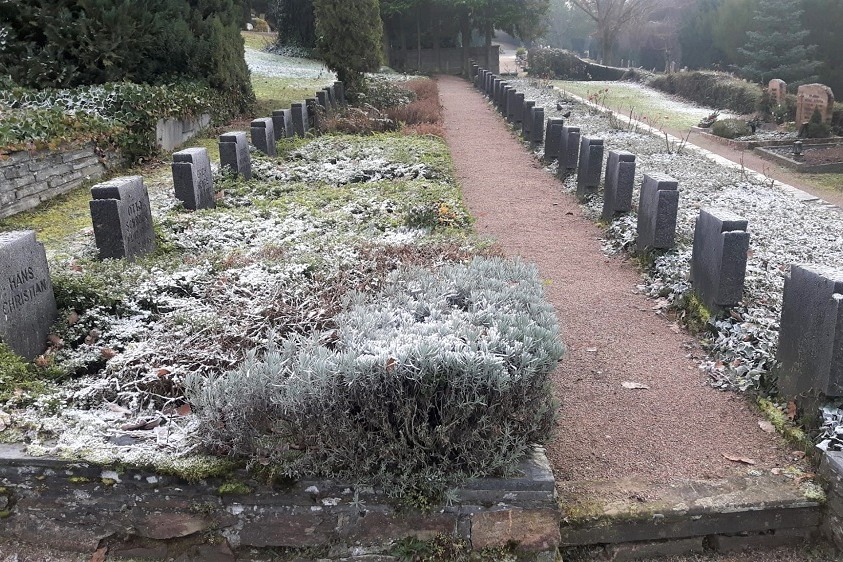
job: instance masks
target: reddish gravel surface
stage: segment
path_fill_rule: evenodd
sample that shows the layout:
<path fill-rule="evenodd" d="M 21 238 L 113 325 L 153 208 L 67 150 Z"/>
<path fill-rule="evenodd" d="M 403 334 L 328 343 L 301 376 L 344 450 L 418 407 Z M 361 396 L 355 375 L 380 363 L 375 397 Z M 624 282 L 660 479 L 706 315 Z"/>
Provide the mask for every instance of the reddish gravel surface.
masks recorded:
<path fill-rule="evenodd" d="M 479 233 L 495 238 L 507 253 L 536 263 L 547 282 L 546 295 L 557 310 L 567 353 L 555 375 L 555 394 L 562 403 L 558 431 L 547 449 L 559 480 L 600 479 L 634 476 L 661 482 L 686 478 L 713 478 L 746 473 L 747 467 L 725 459 L 723 454 L 751 458 L 761 470 L 786 465 L 788 448 L 776 437 L 762 432 L 757 423 L 760 418 L 743 397 L 709 388 L 695 361 L 686 356 L 696 345 L 692 338 L 652 311 L 652 302 L 633 292 L 640 279 L 634 265 L 621 259 L 608 259 L 601 251 L 598 226 L 583 217 L 573 195 L 563 193 L 557 180 L 540 166 L 481 95 L 462 79 L 442 76 L 439 81 L 447 137 L 467 204 L 476 219 Z M 622 387 L 624 380 L 646 384 L 650 390 L 628 390 Z"/>

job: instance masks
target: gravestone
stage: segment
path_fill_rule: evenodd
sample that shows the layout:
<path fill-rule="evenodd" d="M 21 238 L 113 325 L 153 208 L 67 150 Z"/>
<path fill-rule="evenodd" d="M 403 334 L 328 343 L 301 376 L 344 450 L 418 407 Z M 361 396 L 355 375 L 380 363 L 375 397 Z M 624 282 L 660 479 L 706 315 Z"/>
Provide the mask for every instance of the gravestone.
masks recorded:
<path fill-rule="evenodd" d="M 343 108 L 347 107 L 347 101 L 343 82 L 339 81 L 335 81 L 333 85 L 334 89 L 334 93 L 338 106 Z"/>
<path fill-rule="evenodd" d="M 559 150 L 562 128 L 564 125 L 564 118 L 549 118 L 547 122 L 544 145 L 544 150 L 543 161 L 550 162 L 557 159 L 559 155 Z"/>
<path fill-rule="evenodd" d="M 580 128 L 578 127 L 563 125 L 561 132 L 558 153 L 558 160 L 559 164 L 557 173 L 558 177 L 563 178 L 574 171 L 577 167 L 580 147 Z"/>
<path fill-rule="evenodd" d="M 800 85 L 797 92 L 797 101 L 796 126 L 800 127 L 805 123 L 809 122 L 815 109 L 819 109 L 823 122 L 831 123 L 834 101 L 834 96 L 832 90 L 827 85 L 815 84 Z"/>
<path fill-rule="evenodd" d="M 475 80 L 475 85 L 478 89 L 483 90 L 485 86 L 487 73 L 486 69 L 480 69 L 480 70 Z"/>
<path fill-rule="evenodd" d="M 497 106 L 501 90 L 504 84 L 503 80 L 499 78 L 495 78 L 493 85 L 493 89 L 491 101 Z"/>
<path fill-rule="evenodd" d="M 252 144 L 261 152 L 269 156 L 277 156 L 273 123 L 272 118 L 259 118 L 251 121 L 250 125 L 250 129 Z"/>
<path fill-rule="evenodd" d="M 629 152 L 611 150 L 608 154 L 604 186 L 604 198 L 601 219 L 607 221 L 611 221 L 616 213 L 621 213 L 630 211 L 632 207 L 632 196 L 634 184 L 636 161 L 635 155 Z"/>
<path fill-rule="evenodd" d="M 321 130 L 321 121 L 322 115 L 319 109 L 318 103 L 316 98 L 308 98 L 306 101 L 306 113 L 309 127 L 317 131 Z"/>
<path fill-rule="evenodd" d="M 579 163 L 577 170 L 577 188 L 576 192 L 578 199 L 582 201 L 589 196 L 597 193 L 602 174 L 602 161 L 604 149 L 603 139 L 599 139 L 591 137 L 583 136 L 580 139 Z"/>
<path fill-rule="evenodd" d="M 768 90 L 770 101 L 770 106 L 773 107 L 784 105 L 787 92 L 787 83 L 780 79 L 772 79 L 768 85 Z"/>
<path fill-rule="evenodd" d="M 789 275 L 785 279 L 778 348 L 776 356 L 778 388 L 786 399 L 807 398 L 831 398 L 843 396 L 843 269 L 805 264 L 801 265 L 793 264 Z"/>
<path fill-rule="evenodd" d="M 274 110 L 272 116 L 273 120 L 273 124 L 276 140 L 283 138 L 288 138 L 294 136 L 294 133 L 292 121 L 292 113 L 290 109 L 284 109 L 282 110 Z"/>
<path fill-rule="evenodd" d="M 525 100 L 522 106 L 522 137 L 526 140 L 530 140 L 530 130 L 532 123 L 532 110 L 536 102 L 532 100 Z"/>
<path fill-rule="evenodd" d="M 748 221 L 726 209 L 702 208 L 695 227 L 691 266 L 691 280 L 695 292 L 706 306 L 714 311 L 733 306 L 740 302 L 742 297 L 750 235 L 747 231 Z"/>
<path fill-rule="evenodd" d="M 513 95 L 512 119 L 512 123 L 516 125 L 522 123 L 523 118 L 524 98 L 525 94 L 521 92 L 516 91 Z"/>
<path fill-rule="evenodd" d="M 47 262 L 44 246 L 36 240 L 35 231 L 27 230 L 0 233 L 0 301 L 2 301 L 2 315 L 0 315 L 0 337 L 12 351 L 28 360 L 33 360 L 45 351 L 51 326 L 57 317 L 57 308 Z"/>
<path fill-rule="evenodd" d="M 89 202 L 96 244 L 99 250 L 100 258 L 130 259 L 150 253 L 155 249 L 155 237 L 148 193 L 141 176 L 125 176 L 98 184 L 90 188 L 93 200 Z"/>
<path fill-rule="evenodd" d="M 533 107 L 530 114 L 532 121 L 530 128 L 530 135 L 528 140 L 534 145 L 537 145 L 542 143 L 544 139 L 544 130 L 545 120 L 543 107 Z"/>
<path fill-rule="evenodd" d="M 174 153 L 172 167 L 175 195 L 183 204 L 185 208 L 193 210 L 215 208 L 213 181 L 209 157 L 205 148 L 189 148 Z"/>
<path fill-rule="evenodd" d="M 514 122 L 515 109 L 515 105 L 518 93 L 516 89 L 513 88 L 509 93 L 507 97 L 505 108 L 505 115 L 506 119 L 510 122 Z"/>
<path fill-rule="evenodd" d="M 306 102 L 298 102 L 291 104 L 291 107 L 293 126 L 295 134 L 300 137 L 304 137 L 309 129 L 309 120 Z"/>
<path fill-rule="evenodd" d="M 333 84 L 323 89 L 327 97 L 327 102 L 326 111 L 335 111 L 339 108 L 339 104 L 337 98 L 335 85 Z"/>
<path fill-rule="evenodd" d="M 638 207 L 637 226 L 637 250 L 639 254 L 651 249 L 668 249 L 674 247 L 679 196 L 678 181 L 668 175 L 660 173 L 645 173 L 641 188 Z"/>
<path fill-rule="evenodd" d="M 322 91 L 316 92 L 317 99 L 317 103 L 321 106 L 327 111 L 331 108 L 331 104 L 328 93 L 327 89 Z"/>
<path fill-rule="evenodd" d="M 486 80 L 486 87 L 485 91 L 487 97 L 491 98 L 494 90 L 495 74 L 489 73 Z"/>
<path fill-rule="evenodd" d="M 471 66 L 471 77 L 473 81 L 477 76 L 479 71 L 479 65 L 472 63 Z"/>
<path fill-rule="evenodd" d="M 220 163 L 221 167 L 228 168 L 233 173 L 241 176 L 247 180 L 251 179 L 251 163 L 248 144 L 245 132 L 237 131 L 220 135 L 219 140 Z"/>
<path fill-rule="evenodd" d="M 502 88 L 498 105 L 497 107 L 499 112 L 505 115 L 506 111 L 506 99 L 511 94 L 509 93 L 515 89 L 506 82 Z"/>

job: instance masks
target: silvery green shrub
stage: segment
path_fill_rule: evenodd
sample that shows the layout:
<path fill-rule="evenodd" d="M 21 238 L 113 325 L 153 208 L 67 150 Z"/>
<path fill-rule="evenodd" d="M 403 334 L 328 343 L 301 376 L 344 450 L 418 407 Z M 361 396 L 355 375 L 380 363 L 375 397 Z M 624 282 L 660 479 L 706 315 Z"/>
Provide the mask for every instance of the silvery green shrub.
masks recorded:
<path fill-rule="evenodd" d="M 523 457 L 531 444 L 545 441 L 553 425 L 555 405 L 552 399 L 549 376 L 564 353 L 553 308 L 543 298 L 542 284 L 534 267 L 523 262 L 477 257 L 469 264 L 449 265 L 434 271 L 409 267 L 393 272 L 383 291 L 377 294 L 355 293 L 336 319 L 337 329 L 307 337 L 298 336 L 271 342 L 264 354 L 250 353 L 239 368 L 209 380 L 198 377 L 188 379 L 187 395 L 204 424 L 203 438 L 210 449 L 266 464 L 273 463 L 288 477 L 324 476 L 382 485 L 396 494 L 436 492 L 464 477 L 507 473 Z"/>

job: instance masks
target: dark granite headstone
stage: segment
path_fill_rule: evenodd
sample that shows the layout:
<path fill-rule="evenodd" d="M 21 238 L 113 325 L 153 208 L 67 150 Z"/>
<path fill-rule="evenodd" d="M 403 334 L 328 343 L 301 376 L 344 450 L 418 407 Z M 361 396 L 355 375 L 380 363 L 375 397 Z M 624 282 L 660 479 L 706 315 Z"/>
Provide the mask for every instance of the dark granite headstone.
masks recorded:
<path fill-rule="evenodd" d="M 221 167 L 227 168 L 232 172 L 241 176 L 247 180 L 251 179 L 251 162 L 248 144 L 245 132 L 237 131 L 220 135 L 219 140 L 220 162 Z"/>
<path fill-rule="evenodd" d="M 517 124 L 521 124 L 523 120 L 523 114 L 524 106 L 525 94 L 517 91 L 514 95 L 513 108 L 513 123 Z"/>
<path fill-rule="evenodd" d="M 509 122 L 513 122 L 513 118 L 515 110 L 514 105 L 517 93 L 517 89 L 513 88 L 508 92 L 505 104 L 504 116 Z"/>
<path fill-rule="evenodd" d="M 308 98 L 306 101 L 306 111 L 309 127 L 317 131 L 321 129 L 323 114 L 319 108 L 318 102 L 316 98 Z"/>
<path fill-rule="evenodd" d="M 632 195 L 634 184 L 636 164 L 635 154 L 625 151 L 613 151 L 608 154 L 604 186 L 604 197 L 601 218 L 606 221 L 611 221 L 616 213 L 621 213 L 630 211 L 632 207 Z"/>
<path fill-rule="evenodd" d="M 185 208 L 193 210 L 215 208 L 213 179 L 209 157 L 205 148 L 190 148 L 173 153 L 172 171 L 176 198 L 182 201 Z"/>
<path fill-rule="evenodd" d="M 578 162 L 580 146 L 580 128 L 578 127 L 563 125 L 561 132 L 558 153 L 558 158 L 559 164 L 557 173 L 558 177 L 563 178 L 576 170 Z"/>
<path fill-rule="evenodd" d="M 471 63 L 471 79 L 475 78 L 478 74 L 479 70 L 479 65 L 475 63 Z"/>
<path fill-rule="evenodd" d="M 796 399 L 800 406 L 805 405 L 799 399 L 818 398 L 818 402 L 828 401 L 823 399 L 843 396 L 843 269 L 807 264 L 793 264 L 789 275 L 785 279 L 778 348 L 776 356 L 778 389 L 784 399 Z M 811 412 L 807 407 L 802 409 L 807 413 Z"/>
<path fill-rule="evenodd" d="M 339 108 L 339 104 L 337 98 L 335 85 L 331 85 L 323 89 L 326 95 L 327 99 L 326 111 L 335 111 Z"/>
<path fill-rule="evenodd" d="M 602 161 L 604 148 L 603 139 L 581 136 L 580 143 L 579 162 L 577 170 L 577 188 L 576 192 L 577 196 L 580 200 L 584 200 L 589 196 L 597 193 L 602 174 Z"/>
<path fill-rule="evenodd" d="M 130 259 L 150 253 L 155 249 L 155 237 L 148 193 L 141 176 L 125 176 L 92 186 L 91 192 L 93 200 L 89 202 L 96 244 L 101 258 Z"/>
<path fill-rule="evenodd" d="M 261 152 L 269 156 L 277 156 L 273 123 L 272 118 L 259 118 L 251 121 L 250 125 L 250 129 L 252 144 Z"/>
<path fill-rule="evenodd" d="M 298 102 L 292 104 L 291 107 L 293 126 L 296 135 L 303 138 L 309 130 L 309 120 L 306 102 Z"/>
<path fill-rule="evenodd" d="M 522 138 L 526 140 L 530 140 L 530 130 L 532 123 L 532 109 L 535 105 L 536 102 L 532 100 L 525 100 L 522 107 Z"/>
<path fill-rule="evenodd" d="M 497 110 L 504 115 L 506 114 L 506 100 L 511 90 L 515 89 L 507 83 L 504 83 L 501 90 L 497 106 Z"/>
<path fill-rule="evenodd" d="M 550 163 L 558 158 L 562 129 L 564 122 L 564 118 L 551 118 L 547 120 L 547 125 L 545 134 L 544 151 L 543 160 Z"/>
<path fill-rule="evenodd" d="M 340 80 L 333 83 L 334 88 L 334 92 L 337 104 L 341 107 L 347 107 L 347 102 L 345 94 L 344 84 Z"/>
<path fill-rule="evenodd" d="M 503 80 L 497 77 L 493 79 L 493 86 L 492 91 L 491 100 L 496 106 L 499 94 L 499 93 Z"/>
<path fill-rule="evenodd" d="M 674 246 L 679 195 L 677 180 L 665 174 L 657 173 L 646 173 L 644 177 L 640 193 L 637 221 L 637 251 L 642 253 L 650 249 L 668 249 Z"/>
<path fill-rule="evenodd" d="M 283 138 L 288 138 L 294 136 L 292 121 L 292 113 L 290 109 L 285 109 L 281 110 L 274 110 L 272 116 L 273 120 L 273 124 L 276 140 Z"/>
<path fill-rule="evenodd" d="M 544 130 L 545 120 L 543 107 L 533 107 L 531 110 L 531 115 L 532 123 L 530 127 L 530 134 L 528 139 L 532 145 L 542 144 L 544 139 Z"/>
<path fill-rule="evenodd" d="M 715 311 L 736 305 L 742 298 L 750 236 L 747 231 L 748 221 L 727 209 L 701 209 L 695 228 L 691 266 L 691 280 L 694 290 L 708 308 Z"/>
<path fill-rule="evenodd" d="M 2 315 L 0 315 L 0 336 L 13 352 L 31 361 L 45 351 L 51 327 L 57 317 L 57 308 L 43 244 L 36 241 L 35 231 L 14 231 L 0 233 L 0 302 L 2 302 Z"/>
<path fill-rule="evenodd" d="M 331 109 L 331 103 L 329 98 L 328 89 L 316 92 L 317 99 L 317 103 L 321 106 L 327 111 Z"/>

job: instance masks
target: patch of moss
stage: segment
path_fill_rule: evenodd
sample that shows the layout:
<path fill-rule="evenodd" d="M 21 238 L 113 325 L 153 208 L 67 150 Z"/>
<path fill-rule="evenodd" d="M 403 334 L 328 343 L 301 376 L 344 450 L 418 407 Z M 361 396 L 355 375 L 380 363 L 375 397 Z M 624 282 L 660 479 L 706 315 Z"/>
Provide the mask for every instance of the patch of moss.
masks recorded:
<path fill-rule="evenodd" d="M 715 315 L 700 299 L 696 293 L 692 291 L 686 295 L 683 307 L 687 312 L 684 321 L 686 326 L 692 333 L 697 334 L 708 330 L 709 323 Z"/>
<path fill-rule="evenodd" d="M 826 503 L 827 499 L 827 495 L 822 487 L 815 483 L 807 482 L 802 485 L 802 491 L 805 499 L 822 504 Z"/>
<path fill-rule="evenodd" d="M 0 511 L 0 519 L 4 519 L 10 517 L 12 513 L 12 511 L 10 510 L 4 510 Z"/>
<path fill-rule="evenodd" d="M 106 486 L 114 486 L 117 482 L 116 480 L 109 478 L 101 478 L 101 483 Z"/>
<path fill-rule="evenodd" d="M 223 484 L 218 488 L 218 495 L 224 495 L 228 494 L 237 495 L 246 495 L 250 494 L 254 491 L 251 487 L 241 482 L 231 481 Z"/>
<path fill-rule="evenodd" d="M 35 397 L 48 391 L 50 382 L 58 379 L 62 374 L 54 368 L 43 368 L 27 361 L 13 352 L 5 343 L 0 342 L 0 403 L 5 403 L 14 399 L 18 405 L 26 405 Z"/>
<path fill-rule="evenodd" d="M 757 402 L 759 408 L 764 416 L 776 429 L 779 433 L 796 446 L 800 447 L 807 451 L 812 449 L 813 445 L 808 437 L 803 430 L 790 421 L 782 410 L 777 405 L 767 398 L 759 398 Z"/>
<path fill-rule="evenodd" d="M 69 483 L 76 484 L 83 484 L 92 482 L 93 481 L 89 478 L 82 476 L 72 476 L 67 479 Z"/>
<path fill-rule="evenodd" d="M 433 539 L 424 541 L 411 537 L 398 541 L 388 553 L 402 560 L 412 560 L 416 562 L 437 562 L 445 560 L 456 562 L 514 562 L 520 559 L 514 552 L 518 544 L 512 543 L 502 547 L 488 548 L 473 550 L 467 541 L 444 535 L 439 535 Z"/>
<path fill-rule="evenodd" d="M 208 456 L 192 456 L 188 457 L 171 459 L 153 466 L 153 470 L 160 473 L 177 477 L 192 483 L 211 478 L 226 477 L 239 468 L 241 464 L 228 458 Z"/>

